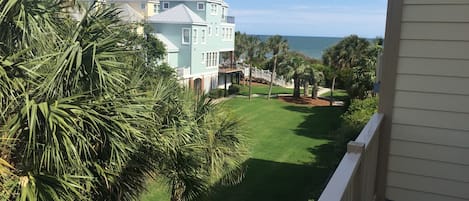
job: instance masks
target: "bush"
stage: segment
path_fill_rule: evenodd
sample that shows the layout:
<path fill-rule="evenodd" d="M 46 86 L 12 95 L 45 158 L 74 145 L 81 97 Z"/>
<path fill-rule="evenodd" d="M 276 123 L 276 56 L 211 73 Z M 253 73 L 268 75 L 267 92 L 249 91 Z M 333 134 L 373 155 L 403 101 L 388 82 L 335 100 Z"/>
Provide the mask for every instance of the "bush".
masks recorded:
<path fill-rule="evenodd" d="M 230 85 L 230 86 L 228 90 L 228 94 L 230 95 L 234 94 L 238 94 L 240 92 L 241 88 L 241 86 L 237 84 L 234 84 Z"/>
<path fill-rule="evenodd" d="M 217 99 L 223 97 L 224 95 L 225 90 L 223 89 L 213 89 L 209 92 L 208 96 L 213 99 Z"/>
<path fill-rule="evenodd" d="M 346 144 L 350 141 L 355 139 L 360 133 L 373 114 L 377 112 L 378 104 L 378 97 L 373 97 L 362 100 L 356 99 L 352 100 L 350 105 L 348 109 L 341 117 L 342 120 L 340 128 L 334 132 L 335 134 L 337 146 L 339 149 L 338 153 L 343 154 L 345 151 Z"/>

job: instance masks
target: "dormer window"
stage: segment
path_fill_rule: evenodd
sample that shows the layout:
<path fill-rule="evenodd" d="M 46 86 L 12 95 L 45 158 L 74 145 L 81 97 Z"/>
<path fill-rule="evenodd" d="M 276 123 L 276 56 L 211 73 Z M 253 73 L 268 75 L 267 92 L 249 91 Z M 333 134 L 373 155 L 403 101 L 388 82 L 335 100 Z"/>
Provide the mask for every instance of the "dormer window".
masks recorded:
<path fill-rule="evenodd" d="M 163 11 L 165 9 L 169 9 L 169 5 L 170 7 L 169 2 L 163 2 L 162 5 Z"/>
<path fill-rule="evenodd" d="M 205 3 L 203 2 L 198 2 L 197 5 L 197 10 L 201 11 L 205 10 Z"/>

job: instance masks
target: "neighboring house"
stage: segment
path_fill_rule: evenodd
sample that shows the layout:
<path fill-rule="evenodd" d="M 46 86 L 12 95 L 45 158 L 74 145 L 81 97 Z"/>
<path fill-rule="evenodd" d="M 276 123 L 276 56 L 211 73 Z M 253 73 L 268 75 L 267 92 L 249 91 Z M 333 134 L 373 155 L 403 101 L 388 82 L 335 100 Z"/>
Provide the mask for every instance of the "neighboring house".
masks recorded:
<path fill-rule="evenodd" d="M 232 80 L 239 79 L 239 70 L 233 69 L 220 69 L 220 63 L 232 63 L 234 47 L 235 31 L 234 17 L 227 16 L 228 10 L 228 4 L 222 0 L 167 0 L 163 1 L 155 0 L 107 0 L 99 2 L 119 8 L 121 20 L 131 23 L 146 23 L 152 26 L 155 36 L 166 45 L 167 53 L 164 61 L 177 70 L 179 78 L 183 84 L 192 88 L 202 91 L 207 92 L 212 89 L 220 87 L 228 87 Z M 143 26 L 136 31 L 143 33 Z"/>
<path fill-rule="evenodd" d="M 469 201 L 469 47 L 469 0 L 389 0 L 386 34 L 384 46 L 379 114 L 375 116 L 357 139 L 349 144 L 348 151 L 322 195 L 320 201 L 356 200 L 365 201 L 377 200 L 408 201 Z"/>
<path fill-rule="evenodd" d="M 201 0 L 197 1 L 193 0 L 167 0 L 160 2 L 160 8 L 159 13 L 147 19 L 147 23 L 152 25 L 157 34 L 158 38 L 164 42 L 167 47 L 174 46 L 174 51 L 168 51 L 168 62 L 172 67 L 177 68 L 179 76 L 185 84 L 197 89 L 207 92 L 211 89 L 220 87 L 224 85 L 225 74 L 220 73 L 219 69 L 223 53 L 231 55 L 234 50 L 234 46 L 235 26 L 233 17 L 227 16 L 228 6 L 223 0 Z M 232 74 L 226 78 L 229 84 Z"/>

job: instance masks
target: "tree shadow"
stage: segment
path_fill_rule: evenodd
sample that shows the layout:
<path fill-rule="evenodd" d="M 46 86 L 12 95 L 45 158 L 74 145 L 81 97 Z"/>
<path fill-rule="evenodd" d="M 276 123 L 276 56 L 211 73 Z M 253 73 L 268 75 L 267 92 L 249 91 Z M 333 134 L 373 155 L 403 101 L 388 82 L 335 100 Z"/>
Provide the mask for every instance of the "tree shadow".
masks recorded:
<path fill-rule="evenodd" d="M 304 113 L 305 117 L 303 122 L 294 130 L 295 134 L 298 135 L 317 139 L 321 139 L 334 140 L 333 132 L 339 128 L 341 122 L 340 117 L 345 111 L 343 107 L 329 106 L 317 107 L 319 106 L 313 107 L 289 105 L 282 108 L 292 111 Z"/>
<path fill-rule="evenodd" d="M 215 185 L 212 189 L 211 193 L 203 198 L 200 198 L 199 201 L 306 201 L 317 198 L 322 190 L 324 183 L 328 176 L 329 172 L 328 168 L 317 166 L 314 164 L 296 164 L 282 163 L 251 158 L 244 163 L 247 169 L 244 180 L 240 184 L 233 186 L 229 186 Z"/>

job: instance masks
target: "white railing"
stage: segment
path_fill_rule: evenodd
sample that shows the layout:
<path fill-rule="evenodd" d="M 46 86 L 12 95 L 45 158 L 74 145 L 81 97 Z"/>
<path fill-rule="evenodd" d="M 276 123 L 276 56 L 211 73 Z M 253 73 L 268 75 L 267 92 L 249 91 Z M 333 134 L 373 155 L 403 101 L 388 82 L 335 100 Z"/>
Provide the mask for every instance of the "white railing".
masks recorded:
<path fill-rule="evenodd" d="M 263 70 L 255 68 L 252 68 L 252 77 L 258 79 L 262 79 L 270 83 L 272 71 L 271 73 L 269 70 Z M 276 85 L 284 87 L 289 88 L 293 87 L 293 83 L 290 81 L 286 80 L 281 76 L 275 76 L 274 79 L 273 83 Z M 244 73 L 245 77 L 248 77 L 249 75 L 249 68 L 247 67 L 244 68 Z"/>
<path fill-rule="evenodd" d="M 375 114 L 372 117 L 355 141 L 349 142 L 347 146 L 347 152 L 340 163 L 320 197 L 318 201 L 373 201 L 375 198 L 376 189 L 375 185 L 379 143 L 379 130 L 383 118 L 383 114 Z"/>
<path fill-rule="evenodd" d="M 177 73 L 179 78 L 185 78 L 190 75 L 190 68 L 189 68 L 179 67 L 181 68 L 177 68 Z"/>

